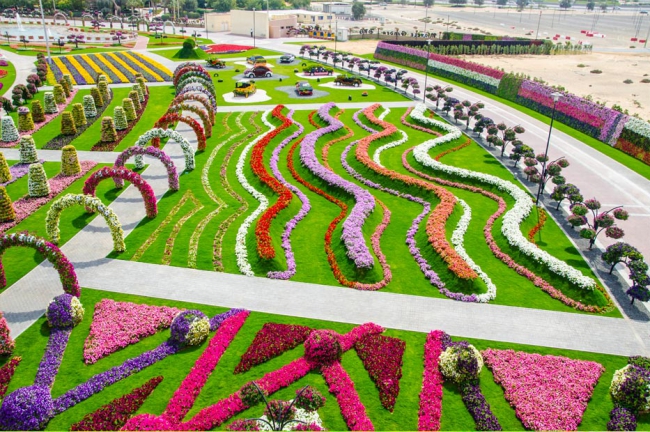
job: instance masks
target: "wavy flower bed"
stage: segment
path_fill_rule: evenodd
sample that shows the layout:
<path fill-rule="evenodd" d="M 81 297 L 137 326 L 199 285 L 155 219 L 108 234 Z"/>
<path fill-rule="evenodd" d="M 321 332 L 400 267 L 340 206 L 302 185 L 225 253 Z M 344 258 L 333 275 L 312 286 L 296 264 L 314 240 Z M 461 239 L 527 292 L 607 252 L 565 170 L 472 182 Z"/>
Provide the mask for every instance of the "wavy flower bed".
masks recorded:
<path fill-rule="evenodd" d="M 149 90 L 147 87 L 147 91 L 145 94 L 145 98 L 144 102 L 141 102 L 140 109 L 136 111 L 136 119 L 132 121 L 128 122 L 127 128 L 123 130 L 116 131 L 117 137 L 115 141 L 108 143 L 100 141 L 93 145 L 90 151 L 113 151 L 121 142 L 128 134 L 139 121 L 141 118 L 148 104 L 149 98 Z"/>
<path fill-rule="evenodd" d="M 256 335 L 253 341 L 242 356 L 240 361 L 233 372 L 236 374 L 246 372 L 255 366 L 266 362 L 296 347 L 305 341 L 313 329 L 305 326 L 270 323 L 265 323 L 264 325 Z"/>
<path fill-rule="evenodd" d="M 73 328 L 58 328 L 54 327 L 51 331 L 46 348 L 36 374 L 34 381 L 34 386 L 47 388 L 51 388 L 53 384 L 61 363 L 65 349 Z"/>
<path fill-rule="evenodd" d="M 463 135 L 458 128 L 424 116 L 427 107 L 420 103 L 411 113 L 414 118 L 424 124 L 429 124 L 440 129 L 448 131 L 448 133 L 442 137 L 427 141 L 417 146 L 413 152 L 416 160 L 426 167 L 441 171 L 447 174 L 475 180 L 492 185 L 512 196 L 515 201 L 514 207 L 504 215 L 502 230 L 503 234 L 511 246 L 518 248 L 521 252 L 537 261 L 542 263 L 555 273 L 581 288 L 593 291 L 596 285 L 594 280 L 584 275 L 579 271 L 532 244 L 522 235 L 520 228 L 522 222 L 532 209 L 533 203 L 529 195 L 524 191 L 512 183 L 492 175 L 477 172 L 442 164 L 429 156 L 428 151 L 435 147 L 458 138 Z"/>
<path fill-rule="evenodd" d="M 528 430 L 576 430 L 580 424 L 583 415 L 597 382 L 604 370 L 603 366 L 595 362 L 575 360 L 558 356 L 531 354 L 509 350 L 498 350 L 488 349 L 482 352 L 486 365 L 492 370 L 496 382 L 503 386 L 506 398 L 515 409 L 517 416 Z"/>
<path fill-rule="evenodd" d="M 401 123 L 410 128 L 423 132 L 437 136 L 441 136 L 441 133 L 440 133 L 429 128 L 425 128 L 421 126 L 408 122 L 408 117 L 413 109 L 413 107 L 409 107 L 402 117 L 401 118 Z"/>
<path fill-rule="evenodd" d="M 149 396 L 163 379 L 162 375 L 151 379 L 142 386 L 123 396 L 114 400 L 98 409 L 92 413 L 88 414 L 80 421 L 71 425 L 70 431 L 118 431 L 127 421 L 143 404 Z"/>
<path fill-rule="evenodd" d="M 271 271 L 267 273 L 267 277 L 274 279 L 288 280 L 295 275 L 296 269 L 295 257 L 292 248 L 290 238 L 292 232 L 300 221 L 308 214 L 311 208 L 310 202 L 306 195 L 298 188 L 286 181 L 279 169 L 278 165 L 281 151 L 293 140 L 300 136 L 304 132 L 304 128 L 301 123 L 296 122 L 292 119 L 293 111 L 292 109 L 287 117 L 293 121 L 298 128 L 296 132 L 283 140 L 273 151 L 270 161 L 270 164 L 273 174 L 278 181 L 296 195 L 302 203 L 301 208 L 295 216 L 285 224 L 285 228 L 282 235 L 282 246 L 285 252 L 285 256 L 287 264 L 287 270 L 283 271 Z"/>
<path fill-rule="evenodd" d="M 48 181 L 50 188 L 50 194 L 43 197 L 31 197 L 27 195 L 13 202 L 16 215 L 16 219 L 9 222 L 0 222 L 0 234 L 4 233 L 15 226 L 34 212 L 39 208 L 47 203 L 68 187 L 76 180 L 84 175 L 98 164 L 92 161 L 80 161 L 81 172 L 73 176 L 64 176 L 59 174 Z"/>
<path fill-rule="evenodd" d="M 127 302 L 118 302 L 108 299 L 104 299 L 95 305 L 95 310 L 89 333 L 84 344 L 84 360 L 86 364 L 92 364 L 105 357 L 129 345 L 137 343 L 142 339 L 170 326 L 173 319 L 182 309 L 146 305 Z"/>
<path fill-rule="evenodd" d="M 304 166 L 316 176 L 328 184 L 342 189 L 354 197 L 355 203 L 349 216 L 342 225 L 342 239 L 346 247 L 348 256 L 355 264 L 359 268 L 363 269 L 372 268 L 374 264 L 374 260 L 365 243 L 362 231 L 363 224 L 374 208 L 375 203 L 374 198 L 369 192 L 331 172 L 318 161 L 315 148 L 317 140 L 322 136 L 336 131 L 342 128 L 343 124 L 338 120 L 330 115 L 329 111 L 335 106 L 332 102 L 322 106 L 318 111 L 318 116 L 330 126 L 315 131 L 307 135 L 303 140 L 300 151 L 300 159 Z"/>
<path fill-rule="evenodd" d="M 402 376 L 402 360 L 406 344 L 400 339 L 378 335 L 370 335 L 361 339 L 355 343 L 354 348 L 362 361 L 371 378 L 379 390 L 381 403 L 388 410 L 392 412 L 398 395 L 400 390 L 399 382 Z"/>
<path fill-rule="evenodd" d="M 428 333 L 424 348 L 424 367 L 422 389 L 421 387 L 418 420 L 418 431 L 436 431 L 440 430 L 440 421 L 442 413 L 443 377 L 439 369 L 439 359 L 440 355 L 445 348 L 444 345 L 449 343 L 450 337 L 445 333 L 439 330 Z"/>
<path fill-rule="evenodd" d="M 237 264 L 242 274 L 252 277 L 255 275 L 248 259 L 248 252 L 246 244 L 246 239 L 248 235 L 248 230 L 254 221 L 265 211 L 268 206 L 268 200 L 266 196 L 253 187 L 248 181 L 244 173 L 244 169 L 245 161 L 251 149 L 268 134 L 258 136 L 258 137 L 245 146 L 237 161 L 236 168 L 236 174 L 237 178 L 241 184 L 260 204 L 244 221 L 238 229 L 236 237 L 235 252 L 237 259 Z M 262 118 L 263 123 L 269 128 L 269 133 L 277 128 L 267 120 L 270 110 L 264 112 Z"/>
<path fill-rule="evenodd" d="M 292 120 L 282 115 L 283 105 L 278 105 L 273 109 L 272 114 L 274 117 L 281 121 L 281 125 L 264 136 L 262 140 L 258 141 L 253 148 L 250 162 L 253 173 L 265 184 L 278 195 L 278 199 L 276 203 L 265 210 L 260 218 L 256 223 L 255 234 L 257 245 L 257 252 L 262 259 L 270 260 L 275 258 L 275 253 L 270 232 L 270 227 L 272 222 L 282 210 L 286 208 L 290 204 L 292 197 L 292 192 L 267 171 L 264 162 L 264 152 L 269 143 L 284 130 L 291 126 Z"/>
<path fill-rule="evenodd" d="M 112 83 L 136 83 L 135 73 L 141 72 L 147 81 L 171 81 L 171 72 L 158 63 L 138 53 L 133 52 L 131 53 L 135 60 L 130 59 L 122 54 L 120 56 L 110 55 L 114 53 L 102 53 L 67 56 L 59 56 L 50 66 L 56 80 L 61 79 L 64 73 L 63 69 L 67 69 L 71 73 L 74 80 L 78 85 L 92 84 L 94 80 L 83 68 L 78 70 L 77 65 L 82 66 L 87 63 L 96 74 L 98 70 L 88 63 L 92 62 L 104 73 L 109 73 Z M 68 59 L 75 59 L 72 62 Z"/>
<path fill-rule="evenodd" d="M 322 374 L 332 394 L 334 394 L 341 409 L 341 413 L 349 429 L 353 431 L 374 431 L 374 427 L 366 412 L 365 407 L 360 400 L 357 392 L 352 381 L 339 361 L 329 366 L 322 368 Z"/>

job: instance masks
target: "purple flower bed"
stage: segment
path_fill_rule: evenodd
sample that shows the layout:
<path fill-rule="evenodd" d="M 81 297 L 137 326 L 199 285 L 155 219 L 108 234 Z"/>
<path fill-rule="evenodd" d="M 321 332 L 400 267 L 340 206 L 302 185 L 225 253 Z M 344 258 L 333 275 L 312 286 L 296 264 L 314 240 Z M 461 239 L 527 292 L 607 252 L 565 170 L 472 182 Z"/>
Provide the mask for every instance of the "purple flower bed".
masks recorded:
<path fill-rule="evenodd" d="M 471 382 L 460 385 L 463 401 L 476 423 L 476 430 L 483 431 L 500 431 L 502 428 L 497 418 L 492 412 L 489 404 L 482 393 L 478 382 Z"/>
<path fill-rule="evenodd" d="M 245 311 L 245 309 L 231 309 L 231 310 L 215 316 L 209 320 L 210 322 L 210 331 L 216 331 L 221 326 L 223 322 L 229 318 L 238 314 Z"/>
<path fill-rule="evenodd" d="M 100 56 L 106 61 L 112 65 L 126 77 L 128 81 L 134 83 L 135 81 L 135 75 L 129 71 L 122 65 L 109 55 L 103 54 L 97 54 L 97 56 Z M 122 82 L 122 80 L 117 79 L 119 80 L 114 82 Z"/>
<path fill-rule="evenodd" d="M 55 62 L 52 62 L 49 64 L 48 65 L 54 76 L 57 82 L 63 77 L 63 74 L 59 67 Z"/>
<path fill-rule="evenodd" d="M 151 82 L 156 82 L 157 80 L 147 71 L 143 69 L 122 53 L 120 52 L 114 52 L 115 55 L 127 64 L 132 68 L 142 74 L 146 81 Z"/>
<path fill-rule="evenodd" d="M 7 396 L 0 407 L 0 428 L 3 430 L 43 430 L 53 415 L 53 404 L 49 389 L 45 387 L 33 386 L 19 388 Z"/>
<path fill-rule="evenodd" d="M 100 61 L 92 55 L 88 56 L 92 62 L 93 61 L 99 68 L 102 72 L 104 74 L 109 78 L 112 83 L 120 83 L 121 79 L 110 69 L 107 67 Z M 76 60 L 83 66 L 87 66 L 86 71 L 90 73 L 95 70 L 80 56 L 76 56 Z"/>
<path fill-rule="evenodd" d="M 40 363 L 34 382 L 35 386 L 50 388 L 53 384 L 64 354 L 70 335 L 72 331 L 72 327 L 68 328 L 52 328 L 45 352 Z"/>
<path fill-rule="evenodd" d="M 270 165 L 273 173 L 280 183 L 292 191 L 300 200 L 302 204 L 301 208 L 295 216 L 285 224 L 285 228 L 282 235 L 282 246 L 285 252 L 287 267 L 287 271 L 271 271 L 267 273 L 267 278 L 287 280 L 295 275 L 296 267 L 295 257 L 292 248 L 290 238 L 292 232 L 300 221 L 308 214 L 311 209 L 310 201 L 306 195 L 298 188 L 291 183 L 287 182 L 279 170 L 278 165 L 280 152 L 292 141 L 303 133 L 304 129 L 303 125 L 294 120 L 294 124 L 299 128 L 296 132 L 282 141 L 273 151 L 270 161 Z M 286 117 L 292 119 L 294 111 L 292 109 Z"/>
<path fill-rule="evenodd" d="M 343 124 L 337 119 L 330 115 L 329 111 L 334 107 L 334 103 L 323 104 L 318 111 L 318 116 L 330 126 L 317 130 L 307 135 L 303 140 L 300 150 L 300 158 L 303 164 L 316 176 L 320 178 L 329 185 L 341 188 L 353 196 L 356 202 L 348 217 L 342 225 L 342 239 L 347 249 L 347 254 L 354 262 L 357 267 L 369 269 L 374 266 L 374 258 L 370 253 L 363 237 L 362 227 L 367 217 L 374 209 L 375 204 L 374 197 L 367 191 L 333 173 L 321 164 L 316 154 L 316 142 L 322 136 L 336 131 L 342 128 Z"/>
<path fill-rule="evenodd" d="M 158 67 L 153 63 L 148 61 L 148 59 L 137 52 L 130 51 L 130 55 L 131 54 L 144 64 L 146 64 L 148 68 L 157 74 L 161 77 L 166 81 L 172 81 L 172 77 L 168 70 L 163 70 Z"/>
<path fill-rule="evenodd" d="M 77 85 L 83 85 L 88 84 L 84 77 L 78 72 L 76 67 L 72 64 L 66 56 L 60 56 L 59 58 L 66 67 L 72 76 L 73 80 L 75 81 Z"/>

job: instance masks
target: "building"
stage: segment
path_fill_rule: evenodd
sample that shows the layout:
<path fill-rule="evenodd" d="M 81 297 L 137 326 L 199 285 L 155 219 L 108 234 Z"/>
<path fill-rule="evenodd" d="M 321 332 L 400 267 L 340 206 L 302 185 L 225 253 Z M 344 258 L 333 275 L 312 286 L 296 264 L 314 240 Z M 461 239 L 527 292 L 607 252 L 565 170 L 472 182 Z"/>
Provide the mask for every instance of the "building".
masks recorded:
<path fill-rule="evenodd" d="M 231 14 L 228 12 L 222 13 L 218 13 L 214 12 L 205 14 L 206 24 L 206 28 L 208 32 L 227 32 L 231 31 Z"/>
<path fill-rule="evenodd" d="M 336 20 L 336 15 L 330 13 L 301 10 L 281 10 L 263 11 L 231 10 L 230 17 L 231 33 L 238 35 L 252 36 L 254 30 L 256 38 L 272 38 L 287 37 L 289 28 L 297 27 L 299 24 L 308 25 L 318 25 L 322 27 L 328 27 L 333 24 L 333 20 Z M 208 31 L 217 31 L 208 26 Z M 208 21 L 212 18 L 208 16 Z"/>
<path fill-rule="evenodd" d="M 324 12 L 326 13 L 346 15 L 352 15 L 352 3 L 344 2 L 325 2 L 321 4 Z"/>

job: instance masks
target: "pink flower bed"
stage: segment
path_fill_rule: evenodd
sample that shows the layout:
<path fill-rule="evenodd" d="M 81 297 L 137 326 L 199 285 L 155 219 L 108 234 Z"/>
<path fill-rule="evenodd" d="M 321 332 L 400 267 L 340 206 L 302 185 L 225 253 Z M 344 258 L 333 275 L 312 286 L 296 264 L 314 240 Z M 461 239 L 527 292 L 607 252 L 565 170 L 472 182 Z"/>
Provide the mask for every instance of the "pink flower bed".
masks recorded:
<path fill-rule="evenodd" d="M 440 420 L 442 412 L 443 378 L 441 373 L 438 367 L 440 354 L 443 352 L 443 337 L 446 336 L 444 332 L 436 330 L 428 334 L 425 344 L 423 382 L 420 396 L 420 400 L 418 420 L 418 430 L 423 431 L 436 431 L 440 429 Z"/>
<path fill-rule="evenodd" d="M 15 201 L 14 206 L 16 216 L 15 220 L 7 222 L 0 223 L 0 234 L 4 233 L 15 226 L 42 206 L 49 202 L 57 195 L 72 184 L 76 180 L 82 177 L 90 170 L 98 164 L 92 161 L 80 161 L 81 172 L 73 176 L 63 176 L 60 174 L 49 180 L 50 190 L 50 195 L 43 197 L 30 197 L 27 195 Z"/>
<path fill-rule="evenodd" d="M 360 400 L 357 392 L 352 381 L 340 362 L 336 362 L 328 366 L 322 368 L 322 373 L 331 393 L 336 397 L 341 410 L 341 413 L 349 429 L 353 431 L 374 431 L 374 426 L 368 417 L 364 406 Z"/>
<path fill-rule="evenodd" d="M 500 350 L 487 349 L 482 353 L 486 365 L 492 370 L 496 382 L 503 386 L 506 398 L 515 409 L 517 416 L 528 430 L 576 430 L 580 423 L 597 381 L 605 370 L 603 366 L 595 362 L 576 360 L 557 356 L 534 354 L 509 350 Z"/>
<path fill-rule="evenodd" d="M 104 299 L 96 305 L 89 333 L 84 345 L 84 361 L 88 364 L 92 364 L 104 357 L 127 346 L 138 342 L 143 338 L 154 334 L 163 329 L 169 328 L 173 319 L 182 309 L 160 306 L 154 306 L 124 302 L 118 302 L 108 299 Z"/>

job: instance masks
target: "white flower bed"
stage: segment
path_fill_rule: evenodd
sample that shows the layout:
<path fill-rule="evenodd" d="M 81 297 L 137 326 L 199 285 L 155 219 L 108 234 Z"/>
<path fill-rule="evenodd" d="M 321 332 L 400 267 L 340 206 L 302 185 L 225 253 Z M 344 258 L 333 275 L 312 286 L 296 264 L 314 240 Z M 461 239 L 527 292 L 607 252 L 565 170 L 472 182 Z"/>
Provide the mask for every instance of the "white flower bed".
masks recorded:
<path fill-rule="evenodd" d="M 634 117 L 630 117 L 625 125 L 625 129 L 629 129 L 629 130 L 642 136 L 650 138 L 650 123 L 644 121 Z"/>
<path fill-rule="evenodd" d="M 458 203 L 463 207 L 463 214 L 451 236 L 451 242 L 459 256 L 461 256 L 471 269 L 472 268 L 485 283 L 488 289 L 487 293 L 476 295 L 478 302 L 486 303 L 494 299 L 496 295 L 497 288 L 486 273 L 482 271 L 481 267 L 476 264 L 467 253 L 464 247 L 464 237 L 471 221 L 471 209 L 467 203 L 462 199 L 458 199 Z"/>
<path fill-rule="evenodd" d="M 492 77 L 462 68 L 444 63 L 434 60 L 430 59 L 428 64 L 431 67 L 435 68 L 463 76 L 479 81 L 498 88 L 500 80 Z"/>
<path fill-rule="evenodd" d="M 373 161 L 379 165 L 383 167 L 380 161 L 380 156 L 382 152 L 386 150 L 400 145 L 404 143 L 408 140 L 408 135 L 404 131 L 400 129 L 399 131 L 402 135 L 401 139 L 388 143 L 376 149 L 373 155 Z"/>
<path fill-rule="evenodd" d="M 253 277 L 255 275 L 249 262 L 246 244 L 246 238 L 250 227 L 253 221 L 265 211 L 269 204 L 268 200 L 262 193 L 258 191 L 248 182 L 244 173 L 244 165 L 249 152 L 255 144 L 263 138 L 266 134 L 262 134 L 254 140 L 249 143 L 243 150 L 236 164 L 236 175 L 239 181 L 246 190 L 256 199 L 261 203 L 256 210 L 247 217 L 239 228 L 236 237 L 235 252 L 237 259 L 237 264 L 242 274 Z M 272 132 L 276 127 L 268 121 L 268 117 L 272 110 L 268 110 L 263 113 L 262 121 Z"/>
<path fill-rule="evenodd" d="M 295 416 L 294 419 L 304 422 L 306 424 L 315 424 L 322 428 L 322 421 L 317 411 L 309 412 L 301 408 L 296 408 Z M 257 421 L 260 431 L 272 431 L 271 427 L 267 424 L 263 422 Z M 283 431 L 292 431 L 300 423 L 290 423 L 283 428 Z M 269 421 L 268 418 L 264 415 L 259 418 Z"/>
<path fill-rule="evenodd" d="M 378 119 L 383 121 L 385 117 L 389 114 L 391 110 L 387 107 L 385 107 L 383 112 L 379 115 Z"/>
<path fill-rule="evenodd" d="M 464 178 L 474 179 L 493 185 L 512 196 L 515 200 L 515 206 L 503 216 L 502 233 L 506 238 L 510 245 L 517 248 L 522 252 L 535 260 L 544 264 L 553 272 L 565 278 L 584 289 L 593 290 L 596 285 L 594 280 L 584 275 L 579 271 L 528 241 L 521 232 L 520 227 L 523 220 L 528 216 L 534 205 L 530 196 L 524 191 L 512 183 L 492 175 L 472 171 L 443 164 L 430 157 L 428 153 L 430 149 L 458 138 L 462 136 L 461 131 L 454 126 L 423 116 L 426 109 L 425 104 L 418 104 L 411 113 L 412 117 L 421 122 L 446 131 L 445 135 L 422 143 L 415 148 L 413 154 L 418 162 L 433 169 Z"/>

